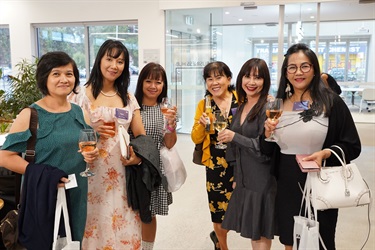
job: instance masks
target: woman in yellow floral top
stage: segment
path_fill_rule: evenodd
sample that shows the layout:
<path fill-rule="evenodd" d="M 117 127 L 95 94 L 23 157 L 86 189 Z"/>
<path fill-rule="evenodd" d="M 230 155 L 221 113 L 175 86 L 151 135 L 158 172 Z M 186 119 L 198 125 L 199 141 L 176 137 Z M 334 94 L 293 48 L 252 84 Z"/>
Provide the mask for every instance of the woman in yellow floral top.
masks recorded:
<path fill-rule="evenodd" d="M 206 179 L 209 207 L 211 214 L 211 219 L 213 223 L 214 231 L 210 233 L 210 237 L 215 245 L 215 249 L 227 250 L 227 234 L 228 230 L 222 229 L 221 225 L 231 195 L 233 190 L 233 166 L 229 166 L 225 159 L 225 153 L 226 149 L 219 149 L 214 146 L 218 143 L 217 134 L 213 129 L 212 122 L 212 113 L 207 115 L 205 112 L 205 100 L 203 99 L 198 104 L 195 115 L 193 128 L 190 136 L 195 144 L 203 143 L 203 153 L 202 162 L 206 167 Z M 212 112 L 219 110 L 228 113 L 227 122 L 229 126 L 237 106 L 237 97 L 232 84 L 231 86 L 232 73 L 227 65 L 222 62 L 211 62 L 204 67 L 203 76 L 206 83 L 206 96 L 210 97 Z M 206 131 L 207 119 L 208 116 L 211 121 L 210 131 Z"/>

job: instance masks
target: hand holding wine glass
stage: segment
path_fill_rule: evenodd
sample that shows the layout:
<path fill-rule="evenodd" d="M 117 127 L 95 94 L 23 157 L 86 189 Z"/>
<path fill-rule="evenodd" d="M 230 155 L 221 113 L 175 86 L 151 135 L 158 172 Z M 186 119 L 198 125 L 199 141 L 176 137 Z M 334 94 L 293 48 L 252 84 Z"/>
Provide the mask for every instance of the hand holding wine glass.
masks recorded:
<path fill-rule="evenodd" d="M 79 147 L 82 152 L 89 152 L 95 150 L 97 142 L 97 138 L 96 133 L 93 129 L 82 129 L 80 130 L 79 143 Z M 90 177 L 95 175 L 96 174 L 91 171 L 88 163 L 86 163 L 86 167 L 85 171 L 81 172 L 80 175 L 84 177 Z"/>
<path fill-rule="evenodd" d="M 219 132 L 223 130 L 227 127 L 227 117 L 226 112 L 223 112 L 219 110 L 215 110 L 217 111 L 214 111 L 214 120 L 213 124 L 215 129 Z M 219 142 L 215 146 L 215 148 L 220 149 L 226 149 L 227 147 L 226 145 Z"/>
<path fill-rule="evenodd" d="M 267 102 L 266 113 L 267 117 L 271 119 L 273 121 L 277 120 L 281 115 L 283 110 L 283 100 L 280 98 L 269 98 Z M 272 131 L 270 137 L 269 137 L 264 140 L 271 142 L 277 142 L 278 138 L 274 135 L 274 131 Z"/>
<path fill-rule="evenodd" d="M 172 131 L 176 126 L 176 122 L 178 121 L 177 114 L 177 107 L 172 105 L 172 99 L 167 97 L 163 97 L 160 106 L 161 106 L 161 110 L 165 118 L 164 121 L 164 129 L 167 133 Z"/>

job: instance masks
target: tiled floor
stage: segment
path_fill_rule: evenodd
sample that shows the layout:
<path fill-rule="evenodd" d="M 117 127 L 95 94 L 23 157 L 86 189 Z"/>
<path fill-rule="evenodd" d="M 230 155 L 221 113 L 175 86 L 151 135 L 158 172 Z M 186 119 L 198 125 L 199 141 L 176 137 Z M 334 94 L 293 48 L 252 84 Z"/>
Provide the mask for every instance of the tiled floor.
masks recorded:
<path fill-rule="evenodd" d="M 193 149 L 193 144 L 189 135 L 179 134 L 177 146 L 179 152 L 185 164 L 188 173 L 188 177 L 183 187 L 178 191 L 173 194 L 174 201 L 170 208 L 170 215 L 163 217 L 158 217 L 158 228 L 157 237 L 155 245 L 156 250 L 169 250 L 185 249 L 208 250 L 213 249 L 213 245 L 209 237 L 212 227 L 207 202 L 207 198 L 205 186 L 205 172 L 204 167 L 193 164 L 191 161 Z M 367 219 L 367 207 L 359 207 L 357 208 L 346 208 L 340 210 L 336 236 L 337 250 L 359 250 L 366 236 L 368 228 Z M 360 168 L 362 174 L 368 183 L 371 189 L 375 191 L 375 123 L 362 122 L 356 124 L 360 135 L 363 147 L 362 153 L 355 161 Z M 251 249 L 251 245 L 250 240 L 243 238 L 234 232 L 230 232 L 228 240 L 229 249 L 234 250 Z M 375 249 L 375 230 L 373 225 L 369 240 L 365 248 L 366 250 Z M 283 248 L 276 237 L 273 242 L 272 249 L 278 250 Z M 374 211 L 371 211 L 370 216 L 371 223 L 374 225 L 375 215 Z"/>

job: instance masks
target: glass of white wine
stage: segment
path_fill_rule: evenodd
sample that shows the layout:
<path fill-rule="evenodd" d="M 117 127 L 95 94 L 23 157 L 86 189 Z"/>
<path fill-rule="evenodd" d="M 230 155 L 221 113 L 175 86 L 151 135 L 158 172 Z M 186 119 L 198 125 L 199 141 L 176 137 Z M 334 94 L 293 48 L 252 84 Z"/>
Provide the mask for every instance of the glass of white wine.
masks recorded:
<path fill-rule="evenodd" d="M 95 150 L 97 142 L 97 138 L 96 133 L 93 129 L 82 129 L 80 130 L 79 143 L 79 147 L 81 151 L 86 152 L 92 151 Z M 88 163 L 86 163 L 86 167 L 85 171 L 84 171 L 79 174 L 83 177 L 90 177 L 95 175 L 95 173 L 90 170 L 90 167 Z"/>
<path fill-rule="evenodd" d="M 283 100 L 280 98 L 270 98 L 267 103 L 266 112 L 267 117 L 271 119 L 273 121 L 277 120 L 281 115 L 283 111 Z M 278 138 L 274 135 L 274 131 L 273 130 L 270 136 L 264 140 L 271 142 L 277 142 L 278 140 Z"/>
<path fill-rule="evenodd" d="M 213 124 L 215 129 L 219 132 L 223 130 L 227 127 L 227 116 L 225 111 L 223 114 L 223 112 L 219 110 L 215 110 L 214 113 L 214 120 Z M 225 149 L 228 147 L 224 144 L 219 142 L 215 146 L 215 148 L 220 149 Z"/>

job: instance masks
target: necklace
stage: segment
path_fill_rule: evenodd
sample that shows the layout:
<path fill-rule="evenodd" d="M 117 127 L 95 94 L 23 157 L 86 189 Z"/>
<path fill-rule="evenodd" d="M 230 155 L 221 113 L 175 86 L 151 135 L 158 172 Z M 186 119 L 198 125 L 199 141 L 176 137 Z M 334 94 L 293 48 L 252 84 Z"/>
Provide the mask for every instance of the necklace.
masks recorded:
<path fill-rule="evenodd" d="M 107 97 L 113 97 L 117 95 L 118 93 L 118 91 L 117 91 L 113 94 L 108 94 L 102 91 L 100 91 L 101 94 Z"/>

